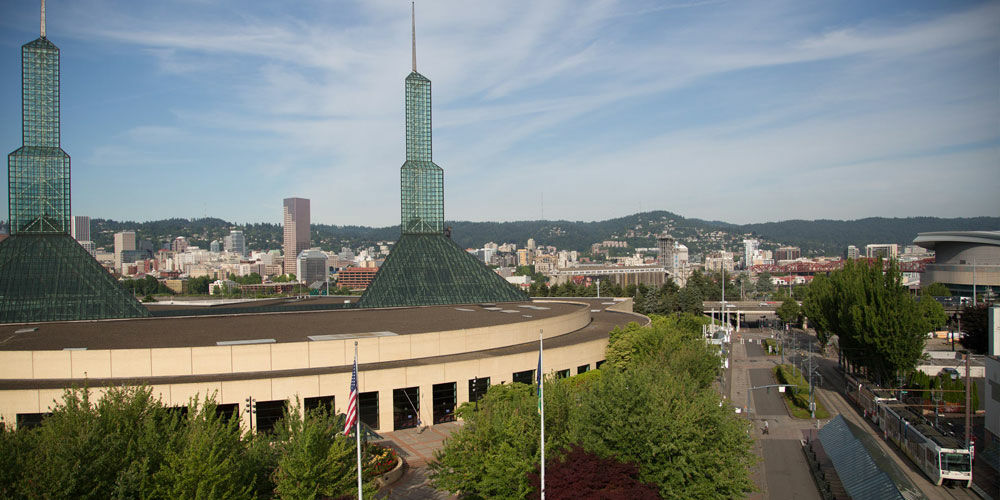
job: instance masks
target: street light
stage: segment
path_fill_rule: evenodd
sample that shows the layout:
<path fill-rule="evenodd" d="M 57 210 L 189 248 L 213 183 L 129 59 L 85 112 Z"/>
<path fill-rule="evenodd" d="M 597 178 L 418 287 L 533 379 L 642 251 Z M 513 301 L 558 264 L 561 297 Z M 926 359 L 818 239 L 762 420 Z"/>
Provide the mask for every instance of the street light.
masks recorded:
<path fill-rule="evenodd" d="M 253 417 L 256 412 L 256 404 L 257 400 L 251 397 L 247 397 L 245 400 L 246 404 L 245 412 L 248 414 L 249 418 L 250 427 L 250 431 L 253 432 L 254 419 Z"/>

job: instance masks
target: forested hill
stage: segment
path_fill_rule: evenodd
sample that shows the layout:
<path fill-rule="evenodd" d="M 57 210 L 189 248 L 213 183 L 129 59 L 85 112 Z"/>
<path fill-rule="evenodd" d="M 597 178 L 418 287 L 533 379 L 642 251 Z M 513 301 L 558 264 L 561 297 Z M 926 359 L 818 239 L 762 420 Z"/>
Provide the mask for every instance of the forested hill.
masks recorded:
<path fill-rule="evenodd" d="M 835 248 L 842 249 L 852 244 L 863 248 L 864 244 L 883 242 L 888 243 L 911 244 L 917 233 L 937 231 L 982 230 L 1000 230 L 1000 217 L 947 218 L 925 217 L 914 217 L 910 218 L 868 218 L 850 221 L 832 220 L 792 220 L 739 226 L 742 231 L 755 233 L 768 240 L 779 241 L 804 248 Z"/>
<path fill-rule="evenodd" d="M 653 211 L 602 221 L 534 221 L 488 222 L 449 221 L 456 242 L 463 247 L 480 247 L 487 242 L 513 242 L 522 247 L 528 238 L 534 238 L 539 245 L 552 245 L 562 249 L 589 250 L 591 244 L 607 240 L 625 240 L 632 247 L 653 247 L 658 234 L 666 231 L 685 244 L 695 253 L 719 249 L 742 251 L 742 240 L 748 236 L 760 239 L 764 248 L 775 248 L 780 245 L 793 245 L 801 247 L 805 255 L 840 255 L 849 244 L 861 247 L 870 243 L 910 244 L 919 232 L 950 230 L 1000 230 L 1000 217 L 950 218 L 919 217 L 909 218 L 869 218 L 851 221 L 829 220 L 806 221 L 800 220 L 741 225 L 682 217 L 667 211 Z M 281 224 L 261 223 L 239 224 L 215 218 L 171 219 L 147 222 L 121 222 L 104 219 L 92 219 L 92 237 L 97 245 L 111 248 L 114 231 L 135 230 L 140 238 L 149 240 L 160 246 L 178 236 L 185 236 L 195 245 L 206 248 L 211 240 L 221 240 L 232 229 L 243 229 L 249 249 L 276 249 L 281 247 L 282 229 Z M 327 250 L 338 250 L 342 247 L 358 248 L 382 241 L 395 241 L 399 234 L 399 226 L 375 228 L 359 226 L 341 226 L 313 224 L 312 244 Z"/>

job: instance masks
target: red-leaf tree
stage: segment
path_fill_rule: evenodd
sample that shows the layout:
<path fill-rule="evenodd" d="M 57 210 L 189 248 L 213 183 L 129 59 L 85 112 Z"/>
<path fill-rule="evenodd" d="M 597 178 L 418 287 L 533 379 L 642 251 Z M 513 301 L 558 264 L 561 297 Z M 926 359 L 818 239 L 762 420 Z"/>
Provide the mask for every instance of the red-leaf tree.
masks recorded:
<path fill-rule="evenodd" d="M 639 471 L 635 465 L 601 457 L 587 451 L 577 445 L 573 446 L 559 458 L 547 461 L 546 476 L 546 498 L 553 500 L 574 500 L 578 499 L 597 500 L 652 500 L 661 498 L 655 485 L 641 482 L 637 479 Z M 535 472 L 529 474 L 529 481 L 535 491 L 536 499 L 540 489 L 540 472 L 537 466 Z"/>

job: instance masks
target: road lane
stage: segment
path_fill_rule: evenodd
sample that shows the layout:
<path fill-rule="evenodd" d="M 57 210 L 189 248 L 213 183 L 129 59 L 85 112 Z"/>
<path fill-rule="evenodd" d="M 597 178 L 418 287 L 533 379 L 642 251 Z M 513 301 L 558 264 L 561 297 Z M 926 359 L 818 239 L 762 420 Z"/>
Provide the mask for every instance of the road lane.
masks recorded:
<path fill-rule="evenodd" d="M 781 399 L 782 395 L 777 388 L 771 388 L 769 389 L 758 389 L 753 391 L 751 396 L 753 403 L 752 407 L 753 415 L 762 417 L 769 416 L 788 416 L 784 403 Z M 757 387 L 775 384 L 774 378 L 770 368 L 755 368 L 749 370 L 750 377 L 750 381 L 753 387 Z"/>

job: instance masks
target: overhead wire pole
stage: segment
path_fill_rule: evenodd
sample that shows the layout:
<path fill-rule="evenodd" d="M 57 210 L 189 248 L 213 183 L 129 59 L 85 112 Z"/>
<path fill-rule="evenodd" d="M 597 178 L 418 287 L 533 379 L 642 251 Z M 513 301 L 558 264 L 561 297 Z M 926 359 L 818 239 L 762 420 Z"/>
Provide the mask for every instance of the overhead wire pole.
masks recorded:
<path fill-rule="evenodd" d="M 541 500 L 545 500 L 545 427 L 544 404 L 544 382 L 542 373 L 543 367 L 543 330 L 539 329 L 539 353 L 538 372 L 537 376 L 540 420 L 540 448 L 541 452 L 540 469 L 540 496 Z"/>

